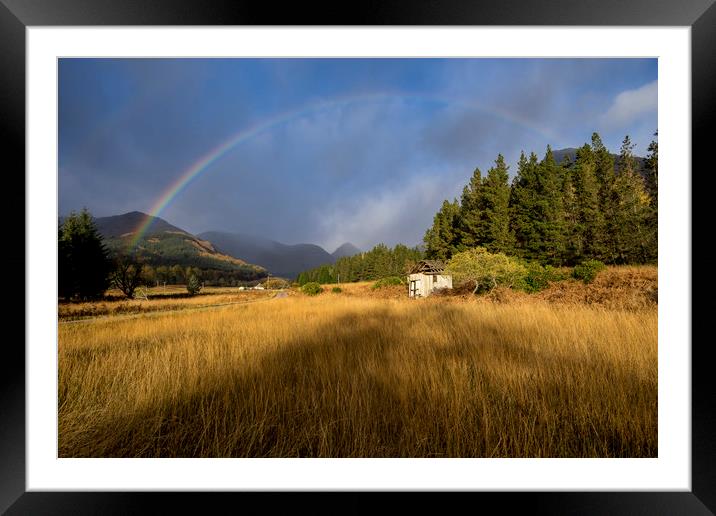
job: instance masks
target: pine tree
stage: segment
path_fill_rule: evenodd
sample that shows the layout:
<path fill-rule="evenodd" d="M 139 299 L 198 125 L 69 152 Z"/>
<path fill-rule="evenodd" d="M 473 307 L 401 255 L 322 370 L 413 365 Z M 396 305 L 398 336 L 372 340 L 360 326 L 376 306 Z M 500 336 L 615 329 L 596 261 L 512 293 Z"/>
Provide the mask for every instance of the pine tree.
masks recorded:
<path fill-rule="evenodd" d="M 539 220 L 535 221 L 539 230 L 540 244 L 539 248 L 542 261 L 552 264 L 561 265 L 564 252 L 564 212 L 562 199 L 561 170 L 556 163 L 550 146 L 548 146 L 545 156 L 538 168 L 538 192 Z"/>
<path fill-rule="evenodd" d="M 592 134 L 592 150 L 594 158 L 595 170 L 599 191 L 599 205 L 604 221 L 604 239 L 602 243 L 602 252 L 603 260 L 608 263 L 616 263 L 619 253 L 619 245 L 616 235 L 620 231 L 615 212 L 618 201 L 615 191 L 615 184 L 616 178 L 614 160 L 597 133 Z"/>
<path fill-rule="evenodd" d="M 482 192 L 483 186 L 483 181 L 480 169 L 476 168 L 473 173 L 468 184 L 464 187 L 460 203 L 460 208 L 456 230 L 458 245 L 461 249 L 467 249 L 481 245 L 485 237 L 483 233 L 483 218 L 484 208 Z"/>
<path fill-rule="evenodd" d="M 82 299 L 90 299 L 102 296 L 109 285 L 109 274 L 111 270 L 111 261 L 107 250 L 97 229 L 92 216 L 85 207 L 79 214 L 71 213 L 64 221 L 58 230 L 58 295 L 65 298 L 78 297 Z"/>
<path fill-rule="evenodd" d="M 573 177 L 574 171 L 570 169 L 565 169 L 563 174 L 562 187 L 562 198 L 564 218 L 564 228 L 563 239 L 564 243 L 562 261 L 569 265 L 576 263 L 580 257 L 583 247 L 579 230 L 579 217 L 576 190 L 573 181 Z"/>
<path fill-rule="evenodd" d="M 523 151 L 518 162 L 518 172 L 512 183 L 510 199 L 511 228 L 514 234 L 515 242 L 515 251 L 517 255 L 530 260 L 539 258 L 540 248 L 539 233 L 535 221 L 539 218 L 537 202 L 537 193 L 538 187 L 537 174 L 538 160 L 536 155 L 532 152 L 528 160 Z"/>
<path fill-rule="evenodd" d="M 619 171 L 615 178 L 612 197 L 613 201 L 613 216 L 612 220 L 614 248 L 614 261 L 621 264 L 630 263 L 645 263 L 648 258 L 650 243 L 649 218 L 650 208 L 650 198 L 646 191 L 643 180 L 637 171 L 633 151 L 634 146 L 627 135 L 621 146 L 619 161 Z"/>
<path fill-rule="evenodd" d="M 645 181 L 647 191 L 651 198 L 652 204 L 656 209 L 658 202 L 658 143 L 656 139 L 653 139 L 647 148 L 649 153 L 645 161 L 646 174 Z M 653 135 L 658 137 L 658 132 Z"/>
<path fill-rule="evenodd" d="M 500 153 L 495 162 L 495 166 L 489 169 L 488 173 L 482 183 L 479 199 L 479 204 L 482 209 L 482 217 L 478 224 L 478 233 L 481 237 L 481 243 L 491 252 L 501 252 L 510 254 L 514 252 L 514 237 L 510 225 L 509 209 L 510 189 L 508 182 L 508 168 L 503 157 Z"/>
<path fill-rule="evenodd" d="M 445 199 L 441 208 L 434 218 L 433 226 L 427 230 L 424 239 L 426 246 L 426 255 L 430 258 L 435 258 L 445 260 L 449 259 L 457 249 L 458 241 L 458 235 L 456 229 L 459 214 L 460 206 L 457 200 L 450 202 Z"/>
<path fill-rule="evenodd" d="M 529 260 L 537 260 L 547 263 L 560 265 L 563 261 L 565 252 L 565 234 L 564 211 L 562 199 L 562 183 L 563 169 L 557 165 L 550 147 L 548 146 L 544 159 L 539 163 L 536 155 L 532 153 L 528 161 L 522 153 L 518 165 L 518 173 L 513 183 L 510 201 L 511 224 L 515 237 L 516 254 Z"/>
<path fill-rule="evenodd" d="M 596 164 L 593 151 L 589 145 L 586 144 L 577 151 L 572 177 L 575 193 L 576 213 L 576 227 L 574 231 L 576 245 L 575 260 L 580 261 L 587 259 L 605 259 L 605 225 L 604 218 L 600 205 L 600 192 L 596 174 Z"/>
<path fill-rule="evenodd" d="M 647 260 L 651 262 L 657 260 L 658 252 L 658 143 L 655 138 L 650 143 L 647 149 L 649 153 L 646 159 L 646 176 L 645 180 L 647 192 L 650 198 L 650 208 L 648 217 L 649 233 L 649 242 L 647 252 Z M 653 136 L 658 137 L 658 131 Z"/>

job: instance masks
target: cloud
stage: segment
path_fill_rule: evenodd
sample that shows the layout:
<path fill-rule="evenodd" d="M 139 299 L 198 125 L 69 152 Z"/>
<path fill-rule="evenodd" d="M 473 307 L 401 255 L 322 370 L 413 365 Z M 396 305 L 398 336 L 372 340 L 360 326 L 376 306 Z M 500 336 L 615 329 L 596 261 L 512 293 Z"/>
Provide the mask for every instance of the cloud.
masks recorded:
<path fill-rule="evenodd" d="M 655 80 L 636 89 L 623 91 L 616 96 L 612 104 L 609 108 L 600 118 L 600 122 L 602 126 L 609 129 L 622 127 L 640 119 L 646 114 L 656 112 L 658 105 L 658 82 Z"/>
<path fill-rule="evenodd" d="M 344 242 L 349 241 L 365 250 L 380 242 L 390 246 L 401 243 L 411 246 L 421 242 L 424 232 L 432 222 L 434 215 L 444 199 L 456 196 L 464 183 L 462 171 L 456 171 L 451 174 L 419 174 L 403 184 L 395 184 L 353 199 L 347 199 L 343 202 L 335 202 L 319 212 L 318 217 L 321 233 L 319 239 L 326 249 L 333 249 Z"/>

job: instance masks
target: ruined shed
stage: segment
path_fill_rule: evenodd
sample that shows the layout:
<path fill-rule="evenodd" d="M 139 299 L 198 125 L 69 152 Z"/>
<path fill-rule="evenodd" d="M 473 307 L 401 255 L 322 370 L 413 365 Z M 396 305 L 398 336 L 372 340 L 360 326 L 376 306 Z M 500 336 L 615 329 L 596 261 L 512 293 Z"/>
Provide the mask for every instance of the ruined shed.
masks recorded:
<path fill-rule="evenodd" d="M 445 265 L 442 261 L 436 260 L 420 260 L 410 269 L 408 277 L 409 297 L 413 298 L 422 297 L 426 297 L 431 294 L 434 290 L 442 288 L 452 288 L 452 276 L 444 274 Z"/>

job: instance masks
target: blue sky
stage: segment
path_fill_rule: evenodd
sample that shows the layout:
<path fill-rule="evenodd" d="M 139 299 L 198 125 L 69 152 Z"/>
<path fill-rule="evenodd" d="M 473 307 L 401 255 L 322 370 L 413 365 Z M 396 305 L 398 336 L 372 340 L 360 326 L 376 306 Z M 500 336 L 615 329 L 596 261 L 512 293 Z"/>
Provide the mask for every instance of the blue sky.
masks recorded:
<path fill-rule="evenodd" d="M 189 232 L 220 230 L 256 234 L 288 243 L 311 242 L 330 250 L 347 240 L 366 250 L 379 242 L 418 244 L 443 199 L 457 197 L 476 167 L 486 172 L 499 152 L 505 156 L 514 174 L 520 150 L 543 155 L 548 143 L 555 149 L 581 146 L 596 130 L 614 153 L 627 133 L 636 144 L 635 153 L 643 156 L 657 126 L 657 59 L 421 59 L 61 59 L 59 67 L 59 208 L 62 215 L 86 206 L 97 217 L 137 210 L 148 213 L 161 195 L 199 159 L 241 131 L 259 126 L 263 129 L 236 145 L 205 169 L 158 215 Z"/>

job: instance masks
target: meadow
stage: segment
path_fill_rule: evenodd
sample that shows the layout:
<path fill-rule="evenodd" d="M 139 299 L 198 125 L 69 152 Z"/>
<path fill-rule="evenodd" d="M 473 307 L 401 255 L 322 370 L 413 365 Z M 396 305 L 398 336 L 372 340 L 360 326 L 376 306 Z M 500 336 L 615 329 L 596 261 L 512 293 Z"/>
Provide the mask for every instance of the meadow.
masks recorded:
<path fill-rule="evenodd" d="M 343 292 L 308 297 L 293 289 L 277 299 L 273 293 L 218 291 L 202 297 L 234 300 L 203 310 L 186 309 L 203 296 L 127 302 L 148 305 L 131 317 L 114 315 L 111 309 L 96 310 L 99 317 L 78 321 L 67 306 L 59 324 L 58 363 L 59 457 L 657 457 L 657 334 L 656 267 L 611 267 L 589 286 L 570 279 L 535 295 L 502 290 L 482 297 L 459 295 L 410 300 L 401 286 L 374 290 L 367 284 L 341 285 Z M 153 303 L 170 303 L 171 311 L 157 312 L 148 307 Z"/>

